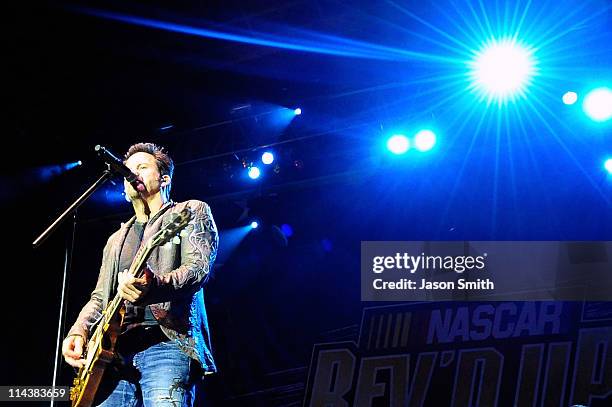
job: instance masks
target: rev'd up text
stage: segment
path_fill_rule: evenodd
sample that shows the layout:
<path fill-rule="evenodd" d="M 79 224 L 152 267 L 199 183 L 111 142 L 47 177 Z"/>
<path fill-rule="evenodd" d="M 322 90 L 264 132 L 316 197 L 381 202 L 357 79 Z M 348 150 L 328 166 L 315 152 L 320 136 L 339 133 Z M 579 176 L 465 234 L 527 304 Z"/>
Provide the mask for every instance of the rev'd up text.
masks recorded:
<path fill-rule="evenodd" d="M 425 303 L 369 308 L 365 309 L 357 342 L 340 342 L 315 345 L 306 389 L 305 406 L 425 406 L 432 405 L 469 406 L 596 405 L 597 400 L 605 404 L 612 399 L 612 319 L 597 318 L 598 304 L 575 302 L 490 302 L 486 303 Z M 612 315 L 604 310 L 601 315 Z"/>

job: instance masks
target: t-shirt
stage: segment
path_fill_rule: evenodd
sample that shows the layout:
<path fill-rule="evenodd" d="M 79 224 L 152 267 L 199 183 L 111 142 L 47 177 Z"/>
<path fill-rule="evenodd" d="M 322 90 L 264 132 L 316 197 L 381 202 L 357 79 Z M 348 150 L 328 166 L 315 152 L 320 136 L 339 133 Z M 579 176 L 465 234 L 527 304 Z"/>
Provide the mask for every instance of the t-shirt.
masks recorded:
<path fill-rule="evenodd" d="M 119 271 L 129 269 L 142 242 L 146 223 L 135 221 L 128 232 L 122 246 L 119 263 Z M 140 306 L 134 305 L 130 302 L 126 300 L 126 311 L 124 317 L 124 322 L 122 326 L 122 333 L 137 326 L 143 326 L 158 325 L 151 311 L 149 306 Z M 115 290 L 119 282 L 115 281 Z"/>

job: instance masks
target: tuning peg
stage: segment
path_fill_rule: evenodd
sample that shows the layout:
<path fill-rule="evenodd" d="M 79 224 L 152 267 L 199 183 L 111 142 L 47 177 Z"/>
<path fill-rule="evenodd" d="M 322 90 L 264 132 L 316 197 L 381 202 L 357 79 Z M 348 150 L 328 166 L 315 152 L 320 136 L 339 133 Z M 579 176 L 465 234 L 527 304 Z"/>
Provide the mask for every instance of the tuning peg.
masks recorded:
<path fill-rule="evenodd" d="M 172 241 L 173 243 L 178 245 L 179 244 L 181 243 L 181 240 L 179 236 L 174 236 L 173 240 Z"/>

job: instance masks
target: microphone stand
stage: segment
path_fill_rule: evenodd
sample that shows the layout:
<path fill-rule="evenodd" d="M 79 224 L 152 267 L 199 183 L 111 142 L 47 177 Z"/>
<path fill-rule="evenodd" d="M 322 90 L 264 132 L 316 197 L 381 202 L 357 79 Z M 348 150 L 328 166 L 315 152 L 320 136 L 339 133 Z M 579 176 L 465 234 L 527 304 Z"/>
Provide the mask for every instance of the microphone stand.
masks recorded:
<path fill-rule="evenodd" d="M 111 179 L 113 175 L 110 169 L 110 165 L 107 164 L 107 167 L 99 178 L 80 196 L 48 227 L 36 238 L 32 244 L 35 249 L 39 247 L 59 226 L 63 222 L 73 213 L 73 219 L 72 232 L 67 239 L 63 275 L 62 281 L 57 333 L 52 387 L 55 388 L 58 374 L 59 374 L 59 360 L 61 352 L 61 339 L 63 328 L 65 309 L 65 297 L 68 277 L 70 269 L 76 229 L 76 211 L 91 195 L 107 181 Z M 52 397 L 50 405 L 54 406 L 54 400 Z"/>

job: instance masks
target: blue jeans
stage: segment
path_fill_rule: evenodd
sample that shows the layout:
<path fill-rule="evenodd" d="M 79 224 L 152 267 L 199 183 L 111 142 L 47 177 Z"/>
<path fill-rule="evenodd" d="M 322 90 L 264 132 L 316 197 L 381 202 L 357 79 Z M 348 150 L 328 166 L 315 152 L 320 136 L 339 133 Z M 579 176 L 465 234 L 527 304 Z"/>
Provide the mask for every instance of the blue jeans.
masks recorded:
<path fill-rule="evenodd" d="M 192 369 L 197 363 L 183 353 L 172 340 L 155 344 L 141 351 L 131 354 L 121 354 L 125 365 L 122 369 L 107 368 L 103 379 L 103 383 L 97 393 L 94 405 L 106 407 L 159 407 L 170 406 L 174 407 L 193 406 L 195 395 L 194 375 Z"/>

